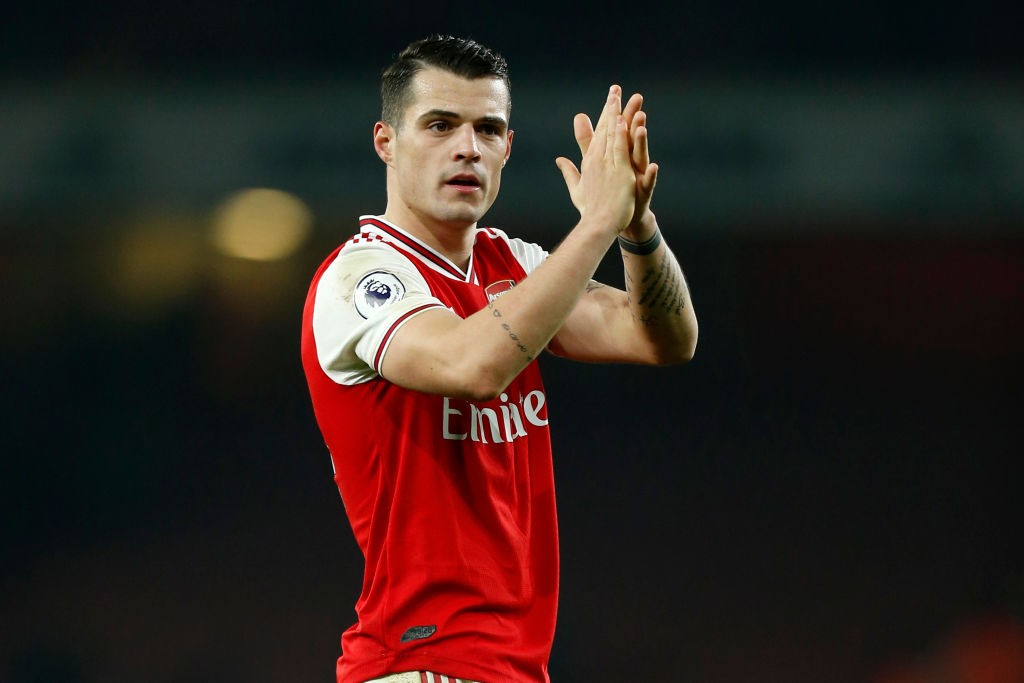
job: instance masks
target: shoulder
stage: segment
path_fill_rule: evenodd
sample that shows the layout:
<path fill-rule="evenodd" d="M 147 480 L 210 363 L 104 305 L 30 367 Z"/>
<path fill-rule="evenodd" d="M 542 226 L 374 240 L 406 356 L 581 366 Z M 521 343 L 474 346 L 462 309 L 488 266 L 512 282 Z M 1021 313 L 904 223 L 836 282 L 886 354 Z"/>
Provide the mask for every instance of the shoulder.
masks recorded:
<path fill-rule="evenodd" d="M 383 239 L 377 239 L 372 235 L 360 234 L 347 241 L 324 262 L 308 304 L 308 324 L 317 360 L 324 373 L 338 384 L 358 384 L 375 378 L 383 350 L 399 323 L 420 311 L 443 306 L 433 295 L 427 282 L 410 260 Z"/>
<path fill-rule="evenodd" d="M 408 254 L 397 245 L 393 244 L 393 238 L 374 217 L 363 216 L 360 222 L 360 231 L 344 242 L 322 265 L 321 287 L 326 283 L 332 283 L 350 291 L 362 277 L 375 270 L 410 276 L 419 282 L 423 278 L 412 263 Z"/>
<path fill-rule="evenodd" d="M 410 291 L 429 291 L 429 286 L 419 271 L 402 253 L 379 242 L 349 242 L 341 248 L 323 271 L 319 282 L 317 300 L 318 307 L 329 302 L 351 302 L 363 317 L 369 317 L 365 305 L 375 309 L 393 301 L 400 300 Z"/>
<path fill-rule="evenodd" d="M 476 238 L 478 243 L 485 240 L 494 240 L 505 245 L 520 263 L 528 274 L 547 258 L 548 252 L 538 245 L 515 237 L 511 237 L 503 230 L 492 227 L 478 228 Z"/>

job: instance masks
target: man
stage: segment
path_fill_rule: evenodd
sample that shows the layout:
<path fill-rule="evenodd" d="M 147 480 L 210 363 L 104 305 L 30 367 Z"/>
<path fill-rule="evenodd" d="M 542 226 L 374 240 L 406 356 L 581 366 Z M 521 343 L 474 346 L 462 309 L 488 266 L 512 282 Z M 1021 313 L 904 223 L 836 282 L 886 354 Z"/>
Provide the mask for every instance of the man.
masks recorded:
<path fill-rule="evenodd" d="M 373 129 L 374 148 L 386 167 L 387 205 L 383 215 L 361 217 L 360 232 L 337 249 L 316 272 L 304 310 L 302 357 L 317 420 L 329 448 L 345 510 L 367 564 L 355 624 L 343 634 L 338 681 L 475 681 L 501 683 L 548 680 L 547 664 L 554 633 L 558 583 L 558 554 L 553 477 L 545 393 L 535 358 L 543 350 L 580 360 L 663 364 L 689 361 L 696 345 L 697 325 L 682 272 L 661 237 L 650 203 L 658 167 L 649 161 L 642 98 L 635 94 L 623 108 L 619 86 L 611 87 L 596 127 L 582 113 L 574 119 L 575 134 L 583 155 L 580 169 L 564 157 L 556 161 L 582 218 L 553 253 L 477 224 L 494 201 L 511 147 L 509 83 L 504 59 L 474 41 L 434 36 L 411 44 L 382 75 L 382 118 Z M 628 291 L 601 285 L 590 280 L 601 259 L 618 237 Z"/>

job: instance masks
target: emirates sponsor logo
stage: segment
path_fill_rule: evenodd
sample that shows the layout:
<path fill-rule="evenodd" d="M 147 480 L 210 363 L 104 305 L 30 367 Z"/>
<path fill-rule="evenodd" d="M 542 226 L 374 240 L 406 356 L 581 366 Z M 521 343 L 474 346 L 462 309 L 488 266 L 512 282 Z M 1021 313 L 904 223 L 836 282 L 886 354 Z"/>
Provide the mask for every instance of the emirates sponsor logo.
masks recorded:
<path fill-rule="evenodd" d="M 443 438 L 449 440 L 468 440 L 481 443 L 505 443 L 526 435 L 531 426 L 543 427 L 548 424 L 545 393 L 534 389 L 525 395 L 520 395 L 517 401 L 510 401 L 506 393 L 500 394 L 498 405 L 479 406 L 472 402 L 445 397 L 443 401 L 443 413 L 442 418 Z"/>

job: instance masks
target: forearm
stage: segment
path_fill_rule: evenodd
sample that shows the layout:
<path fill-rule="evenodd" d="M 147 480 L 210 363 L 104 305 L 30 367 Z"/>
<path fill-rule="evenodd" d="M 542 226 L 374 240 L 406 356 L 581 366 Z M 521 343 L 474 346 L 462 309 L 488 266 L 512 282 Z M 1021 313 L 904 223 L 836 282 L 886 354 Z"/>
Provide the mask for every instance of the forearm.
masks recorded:
<path fill-rule="evenodd" d="M 466 319 L 468 336 L 477 340 L 471 352 L 483 364 L 489 364 L 495 386 L 502 387 L 512 380 L 524 367 L 544 349 L 572 311 L 614 239 L 611 231 L 590 229 L 582 221 L 546 260 L 522 282 L 499 298 L 489 302 L 487 307 Z"/>
<path fill-rule="evenodd" d="M 482 401 L 499 394 L 545 347 L 570 314 L 615 237 L 615 231 L 581 221 L 554 252 L 526 278 L 475 313 L 463 319 L 441 309 L 411 318 L 391 344 L 382 367 L 382 374 L 391 381 L 411 389 Z"/>
<path fill-rule="evenodd" d="M 684 362 L 692 358 L 696 345 L 698 328 L 688 286 L 678 261 L 661 236 L 654 215 L 649 212 L 644 220 L 623 236 L 625 243 L 620 239 L 619 249 L 622 256 L 630 319 L 629 323 L 640 344 L 647 348 L 652 361 L 659 364 Z"/>

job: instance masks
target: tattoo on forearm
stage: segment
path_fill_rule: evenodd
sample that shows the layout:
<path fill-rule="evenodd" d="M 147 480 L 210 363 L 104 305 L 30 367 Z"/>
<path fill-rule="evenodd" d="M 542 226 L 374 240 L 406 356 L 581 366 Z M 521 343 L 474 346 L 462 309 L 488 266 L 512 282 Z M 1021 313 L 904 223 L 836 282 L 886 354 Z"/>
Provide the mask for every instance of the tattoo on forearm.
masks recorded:
<path fill-rule="evenodd" d="M 667 251 L 663 251 L 657 265 L 646 270 L 640 284 L 640 295 L 637 303 L 642 307 L 652 310 L 659 310 L 679 316 L 685 307 L 686 299 L 686 284 L 681 272 L 671 258 Z M 647 315 L 641 315 L 638 319 L 646 325 L 653 324 L 653 319 Z"/>
<path fill-rule="evenodd" d="M 501 321 L 501 326 L 506 332 L 511 340 L 515 343 L 517 347 L 527 358 L 532 360 L 532 356 L 529 352 L 516 333 L 513 331 L 508 323 Z M 493 317 L 498 318 L 502 318 L 503 317 L 499 310 L 493 305 L 493 301 L 488 302 L 488 307 L 491 311 Z"/>

